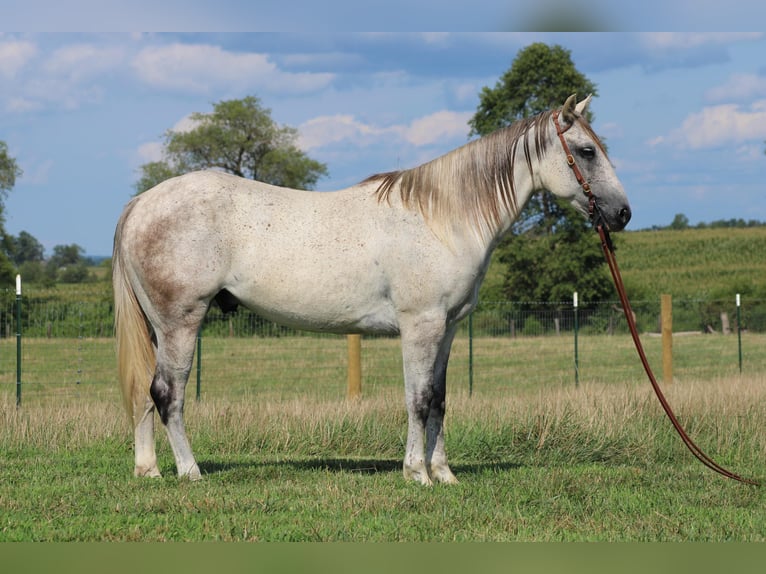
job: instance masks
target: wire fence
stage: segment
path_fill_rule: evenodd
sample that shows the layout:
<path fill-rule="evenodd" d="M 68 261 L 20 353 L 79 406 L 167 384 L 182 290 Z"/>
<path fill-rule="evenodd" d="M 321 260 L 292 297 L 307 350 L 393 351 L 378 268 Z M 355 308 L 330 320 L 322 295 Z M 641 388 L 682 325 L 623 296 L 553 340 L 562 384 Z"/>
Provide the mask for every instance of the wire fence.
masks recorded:
<path fill-rule="evenodd" d="M 532 384 L 573 384 L 576 359 L 583 381 L 642 380 L 643 373 L 636 359 L 619 301 L 580 302 L 576 310 L 572 302 L 499 302 L 482 302 L 469 320 L 461 324 L 453 346 L 448 377 L 453 387 L 491 392 Z M 20 385 L 28 396 L 78 396 L 82 394 L 118 394 L 113 332 L 113 308 L 111 300 L 66 302 L 38 296 L 31 290 L 17 301 L 13 293 L 5 294 L 0 310 L 0 388 L 9 393 Z M 347 360 L 346 340 L 343 336 L 314 334 L 283 327 L 245 310 L 225 315 L 215 306 L 210 311 L 201 330 L 201 354 L 195 360 L 189 387 L 203 395 L 268 393 L 272 396 L 320 395 L 326 397 L 345 396 Z M 673 300 L 674 351 L 679 377 L 734 375 L 743 367 L 750 373 L 766 371 L 766 301 L 743 298 L 739 307 L 733 294 L 730 300 Z M 365 337 L 362 346 L 363 395 L 402 384 L 402 365 L 398 338 Z M 657 361 L 661 350 L 653 333 L 659 333 L 660 301 L 636 301 L 632 305 L 650 357 Z M 574 358 L 573 339 L 579 337 L 578 359 Z"/>

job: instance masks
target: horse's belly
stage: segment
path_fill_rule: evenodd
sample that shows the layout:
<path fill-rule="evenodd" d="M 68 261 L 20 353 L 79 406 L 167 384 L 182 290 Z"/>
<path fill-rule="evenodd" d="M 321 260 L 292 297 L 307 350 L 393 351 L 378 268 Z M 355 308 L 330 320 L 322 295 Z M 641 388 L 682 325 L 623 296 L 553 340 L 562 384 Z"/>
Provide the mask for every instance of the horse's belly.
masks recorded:
<path fill-rule="evenodd" d="M 362 292 L 324 291 L 308 288 L 304 284 L 300 288 L 296 286 L 282 290 L 275 290 L 261 287 L 250 290 L 235 289 L 231 291 L 243 305 L 267 319 L 289 327 L 321 332 L 377 334 L 398 334 L 399 330 L 397 316 L 392 302 L 385 296 L 378 294 L 366 295 Z"/>

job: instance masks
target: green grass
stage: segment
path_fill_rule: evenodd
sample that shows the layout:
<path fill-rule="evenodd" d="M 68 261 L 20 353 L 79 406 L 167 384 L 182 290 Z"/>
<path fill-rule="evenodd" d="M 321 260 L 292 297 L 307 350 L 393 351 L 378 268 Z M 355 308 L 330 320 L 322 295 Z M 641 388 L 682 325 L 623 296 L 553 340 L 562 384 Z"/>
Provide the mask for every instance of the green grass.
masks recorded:
<path fill-rule="evenodd" d="M 96 404 L 86 409 L 72 405 L 58 407 L 54 416 L 42 405 L 17 414 L 9 404 L 3 404 L 3 428 L 23 429 L 3 433 L 0 540 L 267 540 L 271 541 L 578 540 L 763 540 L 766 530 L 763 490 L 732 483 L 709 473 L 684 452 L 645 393 L 630 393 L 598 385 L 570 394 L 555 393 L 534 400 L 454 399 L 446 436 L 460 485 L 426 488 L 403 481 L 400 469 L 404 428 L 395 400 L 365 400 L 363 404 L 287 402 L 248 405 L 219 401 L 190 406 L 190 429 L 206 480 L 196 484 L 173 477 L 172 459 L 163 440 L 159 456 L 165 479 L 140 481 L 131 477 L 130 445 L 115 409 Z M 763 404 L 763 380 L 743 382 L 747 397 L 734 398 L 707 384 L 696 388 L 718 396 L 713 404 L 684 393 L 673 398 L 702 421 L 692 429 L 702 433 L 725 462 L 746 473 L 763 474 L 763 442 L 755 413 Z"/>
<path fill-rule="evenodd" d="M 38 363 L 28 367 L 22 408 L 15 408 L 13 374 L 3 370 L 0 388 L 0 541 L 139 540 L 275 540 L 330 541 L 576 540 L 759 541 L 766 539 L 766 491 L 728 481 L 701 466 L 685 449 L 666 420 L 639 369 L 627 337 L 585 337 L 580 388 L 573 387 L 570 341 L 566 338 L 477 339 L 474 396 L 467 393 L 467 340 L 457 340 L 450 373 L 446 433 L 447 449 L 460 485 L 426 488 L 404 481 L 401 474 L 406 428 L 397 340 L 365 340 L 363 399 L 345 401 L 345 342 L 342 338 L 216 339 L 205 341 L 202 402 L 187 401 L 187 428 L 205 478 L 199 484 L 177 479 L 167 440 L 158 432 L 159 462 L 165 478 L 141 481 L 132 477 L 132 439 L 115 385 L 112 340 L 25 340 L 25 352 Z M 675 343 L 678 367 L 675 384 L 665 386 L 669 399 L 697 443 L 722 464 L 747 476 L 766 477 L 766 436 L 762 431 L 766 400 L 766 336 L 746 334 L 746 374 L 740 377 L 736 364 L 736 337 L 711 336 L 679 337 Z M 68 361 L 79 365 L 80 385 L 68 379 L 79 369 L 64 368 Z M 647 337 L 650 356 L 657 357 L 658 341 Z M 0 357 L 8 357 L 14 346 L 2 340 Z M 77 359 L 78 349 L 89 352 L 86 360 Z"/>

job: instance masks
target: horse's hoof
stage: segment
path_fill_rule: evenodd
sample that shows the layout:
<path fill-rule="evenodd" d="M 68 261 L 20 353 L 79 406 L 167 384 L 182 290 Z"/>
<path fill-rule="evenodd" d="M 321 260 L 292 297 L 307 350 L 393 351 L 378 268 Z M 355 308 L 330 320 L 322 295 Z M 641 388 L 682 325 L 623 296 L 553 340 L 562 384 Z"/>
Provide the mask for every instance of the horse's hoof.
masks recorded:
<path fill-rule="evenodd" d="M 403 473 L 405 479 L 414 481 L 419 483 L 425 486 L 432 486 L 433 482 L 426 471 L 425 468 L 421 469 L 417 469 L 409 467 L 405 467 Z"/>
<path fill-rule="evenodd" d="M 431 476 L 434 482 L 445 484 L 458 484 L 458 480 L 447 466 L 442 466 L 440 467 L 432 468 Z"/>
<path fill-rule="evenodd" d="M 202 480 L 202 476 L 200 470 L 196 464 L 185 472 L 179 474 L 179 478 L 183 478 L 193 482 L 196 481 Z"/>
<path fill-rule="evenodd" d="M 136 467 L 134 470 L 134 476 L 138 477 L 161 478 L 161 474 L 156 465 L 148 468 L 142 467 Z"/>

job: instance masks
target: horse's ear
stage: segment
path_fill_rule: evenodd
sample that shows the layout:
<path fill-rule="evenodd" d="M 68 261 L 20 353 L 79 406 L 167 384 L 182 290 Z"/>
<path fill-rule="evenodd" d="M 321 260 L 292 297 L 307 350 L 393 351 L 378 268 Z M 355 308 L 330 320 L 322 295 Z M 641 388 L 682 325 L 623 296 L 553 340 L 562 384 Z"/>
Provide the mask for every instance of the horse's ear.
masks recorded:
<path fill-rule="evenodd" d="M 568 97 L 563 106 L 561 114 L 564 120 L 568 123 L 573 123 L 577 117 L 577 113 L 575 108 L 576 100 L 576 94 L 573 94 Z"/>
<path fill-rule="evenodd" d="M 592 98 L 592 94 L 589 94 L 586 98 L 575 106 L 575 110 L 578 115 L 582 116 L 585 112 L 590 103 Z"/>

